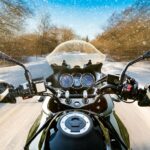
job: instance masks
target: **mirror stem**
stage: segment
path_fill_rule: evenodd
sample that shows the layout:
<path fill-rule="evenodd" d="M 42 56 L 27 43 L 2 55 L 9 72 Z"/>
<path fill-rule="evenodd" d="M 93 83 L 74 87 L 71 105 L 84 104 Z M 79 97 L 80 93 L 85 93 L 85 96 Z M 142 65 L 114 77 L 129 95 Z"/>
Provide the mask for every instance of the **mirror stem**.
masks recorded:
<path fill-rule="evenodd" d="M 0 51 L 0 59 L 9 61 L 10 62 L 11 62 L 20 66 L 24 69 L 25 73 L 25 77 L 29 85 L 30 91 L 32 94 L 32 88 L 33 90 L 32 85 L 32 79 L 31 75 L 29 71 L 25 66 L 26 65 L 24 65 L 18 61 L 12 58 L 6 54 Z"/>
<path fill-rule="evenodd" d="M 128 63 L 126 66 L 123 70 L 120 76 L 120 84 L 122 84 L 123 83 L 126 72 L 129 67 L 130 66 L 137 62 L 138 62 L 144 59 L 144 57 L 142 56 Z"/>

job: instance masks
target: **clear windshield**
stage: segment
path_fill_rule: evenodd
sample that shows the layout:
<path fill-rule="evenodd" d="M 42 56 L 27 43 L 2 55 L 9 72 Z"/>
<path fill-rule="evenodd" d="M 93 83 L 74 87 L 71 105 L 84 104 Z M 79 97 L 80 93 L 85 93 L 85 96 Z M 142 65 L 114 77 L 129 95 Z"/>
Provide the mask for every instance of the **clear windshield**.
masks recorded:
<path fill-rule="evenodd" d="M 105 59 L 105 55 L 103 54 L 92 45 L 89 43 L 84 41 L 76 40 L 70 40 L 72 41 L 68 41 L 61 44 L 56 47 L 53 52 L 48 55 L 47 58 L 46 58 L 49 64 L 53 64 L 55 63 L 59 65 L 61 65 L 63 61 L 64 60 L 65 60 L 67 64 L 71 65 L 72 67 L 76 65 L 78 65 L 82 67 L 85 63 L 86 64 L 90 59 L 94 65 L 95 64 L 99 62 L 103 63 L 103 62 Z"/>

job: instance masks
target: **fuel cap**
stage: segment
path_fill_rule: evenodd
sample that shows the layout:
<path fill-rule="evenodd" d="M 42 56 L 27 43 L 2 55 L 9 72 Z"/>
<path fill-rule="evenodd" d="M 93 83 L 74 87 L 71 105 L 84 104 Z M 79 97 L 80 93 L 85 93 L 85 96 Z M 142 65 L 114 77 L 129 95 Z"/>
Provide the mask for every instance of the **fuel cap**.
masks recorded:
<path fill-rule="evenodd" d="M 71 117 L 70 117 L 67 119 L 65 123 L 66 127 L 70 129 L 72 133 L 73 132 L 80 132 L 80 130 L 84 128 L 86 125 L 86 123 L 84 119 L 78 116 L 73 116 Z"/>
<path fill-rule="evenodd" d="M 85 134 L 89 132 L 93 126 L 92 121 L 90 117 L 82 113 L 78 112 L 71 112 L 73 113 L 69 113 L 63 116 L 61 119 L 59 125 L 60 123 L 60 127 L 63 133 L 71 135 L 81 135 Z"/>

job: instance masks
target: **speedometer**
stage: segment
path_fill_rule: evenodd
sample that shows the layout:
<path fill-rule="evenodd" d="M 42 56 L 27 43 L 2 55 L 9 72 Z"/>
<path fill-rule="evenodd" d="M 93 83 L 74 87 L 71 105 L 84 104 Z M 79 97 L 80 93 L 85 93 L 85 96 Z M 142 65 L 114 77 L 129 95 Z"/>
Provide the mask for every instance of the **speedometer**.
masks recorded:
<path fill-rule="evenodd" d="M 89 87 L 93 85 L 95 81 L 95 80 L 94 76 L 90 73 L 86 73 L 82 75 L 81 82 L 83 87 Z"/>
<path fill-rule="evenodd" d="M 72 87 L 73 83 L 73 77 L 69 74 L 65 74 L 61 75 L 59 79 L 59 84 L 60 82 L 61 87 L 65 88 L 69 88 Z"/>

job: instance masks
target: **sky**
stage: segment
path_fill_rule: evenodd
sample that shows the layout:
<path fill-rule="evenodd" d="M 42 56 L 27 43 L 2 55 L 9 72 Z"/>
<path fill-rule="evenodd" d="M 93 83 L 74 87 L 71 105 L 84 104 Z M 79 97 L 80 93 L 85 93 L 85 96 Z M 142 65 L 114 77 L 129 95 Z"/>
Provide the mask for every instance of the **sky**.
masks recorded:
<path fill-rule="evenodd" d="M 56 25 L 59 27 L 63 26 L 64 27 L 68 27 L 73 29 L 79 36 L 84 37 L 88 36 L 91 40 L 92 39 L 97 35 L 103 32 L 108 22 L 107 21 L 113 12 L 119 12 L 132 5 L 135 1 L 136 0 L 25 0 L 29 2 L 34 11 L 34 14 L 32 18 L 28 18 L 26 22 L 27 22 L 26 29 L 27 32 L 34 32 L 36 31 L 40 16 L 45 13 L 49 13 L 51 17 L 52 24 Z"/>

